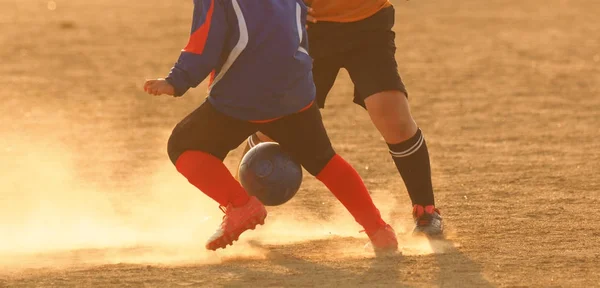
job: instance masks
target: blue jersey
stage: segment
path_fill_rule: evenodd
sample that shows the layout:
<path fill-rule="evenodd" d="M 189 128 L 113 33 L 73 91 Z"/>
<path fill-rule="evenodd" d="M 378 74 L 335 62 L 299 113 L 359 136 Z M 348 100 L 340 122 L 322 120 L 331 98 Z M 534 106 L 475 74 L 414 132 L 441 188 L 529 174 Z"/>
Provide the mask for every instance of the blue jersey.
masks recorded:
<path fill-rule="evenodd" d="M 314 102 L 315 88 L 312 77 L 312 59 L 308 54 L 308 42 L 305 24 L 307 9 L 302 0 L 194 0 L 194 9 L 191 35 L 188 43 L 166 79 L 175 88 L 176 96 L 181 96 L 189 89 L 197 86 L 210 74 L 208 101 L 219 111 L 230 116 L 247 121 L 272 119 L 294 113 Z"/>

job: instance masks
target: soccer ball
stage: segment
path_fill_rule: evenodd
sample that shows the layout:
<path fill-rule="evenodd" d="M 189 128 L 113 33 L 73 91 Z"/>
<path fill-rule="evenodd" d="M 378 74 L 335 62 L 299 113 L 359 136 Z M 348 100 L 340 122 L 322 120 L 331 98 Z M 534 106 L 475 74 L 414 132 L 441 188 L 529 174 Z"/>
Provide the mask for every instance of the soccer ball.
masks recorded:
<path fill-rule="evenodd" d="M 241 184 L 249 194 L 255 196 L 266 206 L 277 206 L 285 203 L 295 196 L 300 187 L 302 180 L 302 167 L 291 158 L 287 153 L 283 151 L 278 143 L 272 142 L 262 142 L 250 149 L 242 159 L 239 169 L 239 178 Z"/>

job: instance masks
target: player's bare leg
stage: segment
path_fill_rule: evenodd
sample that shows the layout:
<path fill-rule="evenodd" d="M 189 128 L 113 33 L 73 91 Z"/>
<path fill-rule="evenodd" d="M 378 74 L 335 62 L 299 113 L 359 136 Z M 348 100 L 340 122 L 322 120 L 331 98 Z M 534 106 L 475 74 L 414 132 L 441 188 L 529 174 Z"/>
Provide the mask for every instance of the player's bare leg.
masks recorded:
<path fill-rule="evenodd" d="M 422 134 L 411 114 L 407 97 L 403 92 L 394 90 L 377 93 L 365 99 L 365 105 L 372 121 L 388 145 L 391 154 L 399 172 L 404 181 L 413 205 L 413 215 L 416 227 L 414 232 L 421 232 L 430 236 L 436 236 L 443 233 L 443 225 L 439 210 L 435 208 L 434 196 L 431 179 L 430 161 L 426 143 Z"/>
<path fill-rule="evenodd" d="M 384 139 L 388 143 L 399 143 L 407 140 L 415 134 L 418 128 L 416 123 L 413 119 L 410 110 L 408 100 L 402 91 L 384 91 L 373 95 L 365 99 L 365 104 L 370 117 L 373 123 L 379 131 Z"/>

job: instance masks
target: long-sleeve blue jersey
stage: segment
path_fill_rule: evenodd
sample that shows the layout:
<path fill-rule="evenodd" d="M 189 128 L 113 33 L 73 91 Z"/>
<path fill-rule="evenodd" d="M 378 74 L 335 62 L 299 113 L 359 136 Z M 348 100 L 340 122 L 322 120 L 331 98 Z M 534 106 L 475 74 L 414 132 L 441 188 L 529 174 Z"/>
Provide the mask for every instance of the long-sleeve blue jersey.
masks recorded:
<path fill-rule="evenodd" d="M 194 0 L 194 9 L 191 35 L 188 43 L 166 79 L 175 88 L 176 96 L 181 96 L 189 89 L 197 86 L 211 73 L 208 100 L 218 110 L 227 115 L 244 120 L 264 120 L 276 118 L 297 112 L 311 103 L 315 96 L 315 88 L 312 78 L 312 60 L 308 53 L 308 41 L 305 28 L 307 8 L 302 0 Z"/>

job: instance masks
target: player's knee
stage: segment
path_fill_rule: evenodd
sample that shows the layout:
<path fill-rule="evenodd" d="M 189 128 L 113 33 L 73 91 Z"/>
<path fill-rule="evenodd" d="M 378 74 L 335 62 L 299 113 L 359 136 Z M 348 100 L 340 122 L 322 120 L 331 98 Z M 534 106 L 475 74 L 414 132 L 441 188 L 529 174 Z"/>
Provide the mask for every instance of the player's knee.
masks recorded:
<path fill-rule="evenodd" d="M 184 152 L 189 151 L 199 151 L 210 154 L 223 161 L 230 149 L 225 144 L 225 146 L 213 143 L 210 136 L 199 133 L 195 133 L 182 124 L 178 124 L 173 130 L 167 142 L 167 151 L 169 158 L 174 165 L 176 165 L 177 161 Z"/>
<path fill-rule="evenodd" d="M 374 124 L 380 132 L 387 143 L 399 143 L 413 136 L 417 129 L 416 123 L 412 117 L 407 99 L 400 91 L 385 91 L 373 95 L 364 100 L 371 119 Z"/>
<path fill-rule="evenodd" d="M 181 154 L 182 152 L 177 149 L 177 144 L 175 139 L 174 134 L 170 134 L 172 135 L 170 136 L 167 144 L 167 152 L 170 159 L 173 164 L 175 164 L 178 158 Z"/>
<path fill-rule="evenodd" d="M 175 165 L 177 160 L 179 157 L 185 150 L 183 147 L 182 143 L 184 140 L 184 133 L 182 133 L 178 127 L 175 127 L 170 136 L 167 143 L 167 152 L 170 159 L 173 164 Z"/>
<path fill-rule="evenodd" d="M 322 171 L 329 162 L 336 154 L 333 148 L 330 146 L 324 150 L 319 153 L 307 157 L 303 157 L 300 161 L 302 165 L 311 175 L 316 176 Z"/>

